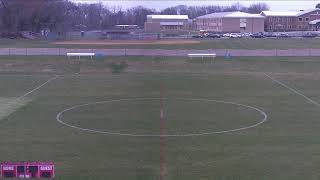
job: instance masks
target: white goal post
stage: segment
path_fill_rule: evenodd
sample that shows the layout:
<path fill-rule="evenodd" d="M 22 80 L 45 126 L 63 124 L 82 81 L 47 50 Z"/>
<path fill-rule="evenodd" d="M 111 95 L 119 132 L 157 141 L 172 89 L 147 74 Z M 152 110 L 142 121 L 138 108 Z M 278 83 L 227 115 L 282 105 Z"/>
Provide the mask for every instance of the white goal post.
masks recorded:
<path fill-rule="evenodd" d="M 74 56 L 79 57 L 80 60 L 80 57 L 91 57 L 92 60 L 93 56 L 95 56 L 95 53 L 67 53 L 67 57 L 69 58 Z"/>
<path fill-rule="evenodd" d="M 192 59 L 194 57 L 201 57 L 203 61 L 204 56 L 205 57 L 212 57 L 213 61 L 216 56 L 216 54 L 214 53 L 207 54 L 195 53 L 190 53 L 189 52 L 188 57 Z"/>

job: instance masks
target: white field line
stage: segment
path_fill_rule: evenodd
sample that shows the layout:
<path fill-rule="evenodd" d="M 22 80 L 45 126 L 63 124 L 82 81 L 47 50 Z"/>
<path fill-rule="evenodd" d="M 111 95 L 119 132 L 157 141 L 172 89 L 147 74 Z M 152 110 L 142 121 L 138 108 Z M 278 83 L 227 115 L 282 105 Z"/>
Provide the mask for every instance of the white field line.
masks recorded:
<path fill-rule="evenodd" d="M 218 100 L 209 99 L 195 98 L 174 98 L 175 100 L 194 101 L 212 102 L 228 104 L 245 107 L 251 109 L 255 110 L 261 114 L 262 118 L 259 122 L 251 125 L 238 128 L 218 131 L 210 131 L 198 133 L 176 134 L 141 134 L 125 133 L 106 131 L 84 128 L 67 123 L 62 120 L 62 117 L 65 112 L 76 109 L 81 107 L 100 104 L 123 101 L 129 101 L 152 100 L 160 100 L 160 98 L 128 98 L 124 99 L 118 99 L 114 100 L 102 101 L 95 102 L 83 104 L 73 106 L 63 110 L 56 115 L 56 120 L 61 124 L 81 131 L 95 133 L 114 135 L 124 136 L 143 137 L 178 137 L 199 136 L 217 134 L 229 133 L 234 132 L 245 130 L 256 127 L 262 124 L 267 121 L 267 114 L 259 108 L 234 102 Z M 165 101 L 169 98 L 164 98 Z"/>
<path fill-rule="evenodd" d="M 6 117 L 15 111 L 20 107 L 26 104 L 32 100 L 30 99 L 22 99 L 19 101 L 15 101 L 16 98 L 1 98 L 0 96 L 0 119 L 2 119 Z"/>
<path fill-rule="evenodd" d="M 17 104 L 18 103 L 23 102 L 22 99 L 23 98 L 34 92 L 38 90 L 42 87 L 54 80 L 58 78 L 60 76 L 56 75 L 54 77 L 49 79 L 45 82 L 31 90 L 27 92 L 21 96 L 16 98 L 13 98 L 13 100 L 4 104 L 5 107 L 8 106 L 7 108 L 11 106 L 13 106 Z M 0 118 L 0 119 L 5 116 L 12 113 L 13 112 L 15 111 L 11 110 L 12 111 L 7 114 L 1 117 Z M 6 109 L 6 111 L 11 111 L 8 109 Z M 1 112 L 0 114 L 1 116 Z M 1 107 L 1 104 L 0 106 Z M 0 109 L 1 111 L 1 108 Z"/>
<path fill-rule="evenodd" d="M 15 99 L 15 101 L 21 100 L 20 99 L 25 97 L 41 88 L 52 81 L 58 78 L 60 76 L 56 75 L 52 78 L 51 78 L 42 84 L 38 86 L 30 91 L 29 91 L 23 95 Z"/>
<path fill-rule="evenodd" d="M 282 86 L 288 89 L 296 94 L 301 96 L 307 100 L 309 102 L 317 106 L 320 106 L 320 104 L 317 102 L 308 97 L 300 92 L 296 90 L 281 82 L 276 79 L 265 73 L 263 74 L 273 81 Z"/>

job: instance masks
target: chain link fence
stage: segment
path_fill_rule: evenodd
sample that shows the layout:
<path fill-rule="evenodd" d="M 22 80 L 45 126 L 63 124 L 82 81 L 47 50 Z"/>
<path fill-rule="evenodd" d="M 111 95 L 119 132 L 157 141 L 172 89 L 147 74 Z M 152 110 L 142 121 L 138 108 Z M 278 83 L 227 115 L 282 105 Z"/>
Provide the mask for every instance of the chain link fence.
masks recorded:
<path fill-rule="evenodd" d="M 264 56 L 268 57 L 277 56 L 320 56 L 320 49 L 280 49 L 273 49 L 269 50 L 263 49 L 252 50 L 236 49 L 219 49 L 197 50 L 176 50 L 154 49 L 77 49 L 55 48 L 0 48 L 0 55 L 5 56 L 11 56 L 15 55 L 26 56 L 42 55 L 51 56 L 65 56 L 69 52 L 73 52 L 86 53 L 90 52 L 102 55 L 109 56 L 171 56 L 186 56 L 190 53 L 214 53 L 218 56 L 224 56 L 228 55 L 233 56 L 258 56 L 262 57 Z"/>

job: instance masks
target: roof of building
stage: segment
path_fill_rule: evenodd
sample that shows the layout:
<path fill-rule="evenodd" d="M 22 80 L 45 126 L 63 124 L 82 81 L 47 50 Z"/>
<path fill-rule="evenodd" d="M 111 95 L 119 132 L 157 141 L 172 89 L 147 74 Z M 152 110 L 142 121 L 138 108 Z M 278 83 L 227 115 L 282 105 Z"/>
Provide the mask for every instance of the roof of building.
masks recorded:
<path fill-rule="evenodd" d="M 262 10 L 261 15 L 265 14 L 263 15 L 267 16 L 290 16 L 295 17 L 300 16 L 304 14 L 309 13 L 316 10 L 320 10 L 319 8 L 314 8 L 316 9 L 312 9 L 301 11 L 263 11 Z"/>
<path fill-rule="evenodd" d="M 251 14 L 238 11 L 234 11 L 236 12 L 225 12 L 213 13 L 197 17 L 197 19 L 208 18 L 265 18 L 262 15 L 258 14 Z"/>
<path fill-rule="evenodd" d="M 317 10 L 320 10 L 319 8 L 313 8 L 315 9 L 310 9 L 302 11 L 301 11 L 296 15 L 298 16 L 306 14 Z"/>
<path fill-rule="evenodd" d="M 188 16 L 189 15 L 147 15 L 147 18 L 156 19 L 176 19 L 185 20 L 189 19 Z"/>
<path fill-rule="evenodd" d="M 312 21 L 310 21 L 309 24 L 314 25 L 318 23 L 320 23 L 320 20 L 318 19 Z"/>
<path fill-rule="evenodd" d="M 291 16 L 295 17 L 299 12 L 300 14 L 300 11 L 263 11 L 262 10 L 261 15 L 270 16 Z"/>

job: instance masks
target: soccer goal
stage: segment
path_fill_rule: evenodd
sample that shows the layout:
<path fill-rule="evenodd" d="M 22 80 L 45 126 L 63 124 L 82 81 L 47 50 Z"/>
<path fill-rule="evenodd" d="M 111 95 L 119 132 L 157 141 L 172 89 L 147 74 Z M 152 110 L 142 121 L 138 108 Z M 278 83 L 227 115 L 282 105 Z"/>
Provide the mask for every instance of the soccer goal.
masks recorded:
<path fill-rule="evenodd" d="M 70 57 L 74 57 L 74 56 L 79 58 L 80 61 L 80 57 L 91 57 L 91 61 L 95 55 L 95 53 L 67 53 L 68 60 Z"/>
<path fill-rule="evenodd" d="M 205 53 L 207 54 L 199 53 L 189 53 L 188 56 L 190 59 L 191 60 L 194 58 L 201 58 L 202 62 L 204 61 L 204 58 L 209 58 L 210 60 L 210 62 L 214 62 L 215 58 L 216 58 L 216 54 L 214 53 Z"/>

